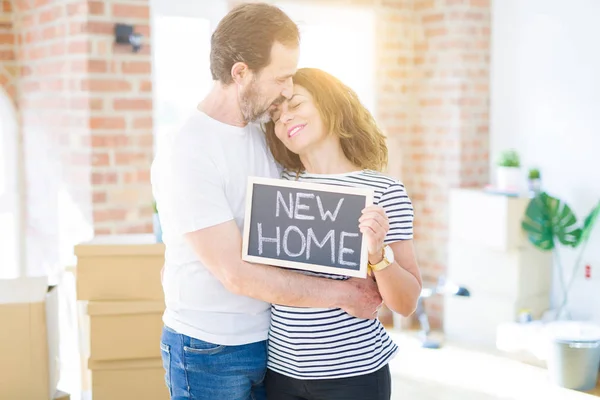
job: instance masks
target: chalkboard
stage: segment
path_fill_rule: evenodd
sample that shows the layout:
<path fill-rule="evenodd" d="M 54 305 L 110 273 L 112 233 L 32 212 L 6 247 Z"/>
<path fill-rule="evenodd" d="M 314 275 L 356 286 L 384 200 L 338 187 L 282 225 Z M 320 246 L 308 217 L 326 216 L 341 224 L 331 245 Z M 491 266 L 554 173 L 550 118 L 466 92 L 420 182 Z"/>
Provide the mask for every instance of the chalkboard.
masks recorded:
<path fill-rule="evenodd" d="M 373 203 L 373 190 L 368 188 L 359 188 L 255 177 L 249 177 L 248 182 L 242 256 L 245 261 L 311 271 L 365 278 L 367 274 L 367 253 L 366 244 L 358 227 L 362 209 Z"/>

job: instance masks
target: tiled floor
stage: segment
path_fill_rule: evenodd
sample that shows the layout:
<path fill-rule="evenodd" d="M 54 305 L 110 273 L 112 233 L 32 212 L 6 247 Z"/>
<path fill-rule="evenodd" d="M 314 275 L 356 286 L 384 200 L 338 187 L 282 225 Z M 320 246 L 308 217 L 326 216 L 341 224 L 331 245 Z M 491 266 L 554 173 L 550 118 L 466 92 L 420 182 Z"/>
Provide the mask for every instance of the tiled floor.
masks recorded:
<path fill-rule="evenodd" d="M 436 350 L 421 348 L 414 337 L 403 334 L 392 333 L 395 341 L 399 344 L 400 352 L 391 364 L 394 385 L 393 392 L 393 400 L 415 399 L 422 400 L 572 400 L 597 400 L 600 396 L 600 383 L 596 390 L 592 391 L 596 395 L 558 388 L 550 382 L 545 368 L 530 365 L 498 355 L 470 350 L 447 344 Z"/>

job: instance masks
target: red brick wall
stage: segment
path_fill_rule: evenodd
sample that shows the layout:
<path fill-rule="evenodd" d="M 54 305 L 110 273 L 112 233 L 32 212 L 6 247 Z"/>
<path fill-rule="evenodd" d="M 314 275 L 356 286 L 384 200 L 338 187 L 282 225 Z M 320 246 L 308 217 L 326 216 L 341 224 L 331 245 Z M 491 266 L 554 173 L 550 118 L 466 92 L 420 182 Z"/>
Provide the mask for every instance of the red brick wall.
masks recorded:
<path fill-rule="evenodd" d="M 4 89 L 8 96 L 16 103 L 17 89 L 16 82 L 18 71 L 16 60 L 16 39 L 14 34 L 13 25 L 12 5 L 10 0 L 0 0 L 0 88 Z"/>
<path fill-rule="evenodd" d="M 388 173 L 400 179 L 407 184 L 407 189 L 414 201 L 419 202 L 418 198 L 414 198 L 414 191 L 407 179 L 405 172 L 410 156 L 409 150 L 415 138 L 410 128 L 416 116 L 415 99 L 414 33 L 416 28 L 416 18 L 411 1 L 396 0 L 378 8 L 377 39 L 377 72 L 377 90 L 376 119 L 383 129 L 388 138 L 387 142 L 389 151 Z"/>
<path fill-rule="evenodd" d="M 75 102 L 80 101 L 76 77 L 81 65 L 69 55 L 73 44 L 71 37 L 72 31 L 67 6 L 49 1 L 14 1 L 14 30 L 18 38 L 17 56 L 19 67 L 18 92 L 24 164 L 26 258 L 28 271 L 36 274 L 59 268 L 62 240 L 72 234 L 73 225 L 89 223 L 89 208 L 85 200 L 87 182 L 82 170 L 86 165 L 87 156 L 80 138 L 86 134 L 86 115 L 84 107 L 74 107 Z"/>
<path fill-rule="evenodd" d="M 96 234 L 113 233 L 136 233 L 152 231 L 152 198 L 149 171 L 153 153 L 152 110 L 152 94 L 149 2 L 145 0 L 121 0 L 102 2 L 90 2 L 87 29 L 87 75 L 83 85 L 90 98 L 89 122 L 92 152 L 92 170 L 91 174 L 94 226 Z M 133 54 L 131 45 L 114 45 L 114 26 L 116 22 L 134 25 L 134 31 L 144 35 L 143 49 Z"/>
<path fill-rule="evenodd" d="M 101 233 L 151 232 L 152 199 L 149 180 L 149 169 L 152 156 L 152 111 L 148 5 L 146 1 L 94 1 L 80 0 L 65 2 L 40 1 L 14 1 L 14 31 L 18 37 L 17 61 L 20 73 L 18 85 L 25 173 L 27 263 L 31 271 L 58 269 L 66 263 L 74 244 Z M 145 38 L 143 51 L 133 54 L 130 47 L 114 45 L 114 24 L 118 22 L 135 24 L 137 32 L 143 33 Z"/>
<path fill-rule="evenodd" d="M 395 128 L 398 118 L 390 126 L 386 115 L 380 115 L 380 120 L 387 125 L 392 147 L 401 155 L 402 162 L 397 173 L 405 183 L 415 205 L 415 241 L 424 280 L 432 285 L 446 271 L 448 222 L 448 196 L 450 188 L 484 186 L 488 181 L 489 134 L 488 130 L 490 5 L 488 0 L 415 0 L 413 9 L 414 35 L 412 63 L 409 82 L 403 86 L 412 96 L 409 115 L 399 109 L 395 112 L 406 122 Z M 407 73 L 403 58 L 399 58 L 395 70 L 399 79 L 383 78 L 393 93 L 402 92 L 402 80 Z M 443 297 L 437 297 L 426 302 L 434 327 L 441 327 Z M 399 88 L 391 87 L 393 80 Z"/>
<path fill-rule="evenodd" d="M 19 103 L 23 116 L 22 125 L 24 138 L 29 142 L 26 147 L 26 151 L 35 151 L 42 153 L 44 157 L 52 157 L 62 164 L 71 165 L 71 158 L 65 154 L 54 154 L 55 150 L 67 151 L 75 134 L 85 132 L 86 124 L 84 119 L 86 115 L 82 113 L 71 113 L 82 108 L 78 90 L 78 73 L 83 69 L 81 61 L 71 55 L 72 49 L 77 46 L 77 39 L 73 34 L 73 28 L 70 24 L 66 6 L 60 4 L 56 5 L 49 1 L 30 2 L 24 1 L 15 1 L 15 31 L 19 40 L 18 59 L 20 69 L 19 84 Z M 35 162 L 42 160 L 30 156 L 31 170 L 37 169 L 37 175 L 50 175 L 50 171 L 47 171 Z M 53 146 L 44 149 L 41 143 Z"/>

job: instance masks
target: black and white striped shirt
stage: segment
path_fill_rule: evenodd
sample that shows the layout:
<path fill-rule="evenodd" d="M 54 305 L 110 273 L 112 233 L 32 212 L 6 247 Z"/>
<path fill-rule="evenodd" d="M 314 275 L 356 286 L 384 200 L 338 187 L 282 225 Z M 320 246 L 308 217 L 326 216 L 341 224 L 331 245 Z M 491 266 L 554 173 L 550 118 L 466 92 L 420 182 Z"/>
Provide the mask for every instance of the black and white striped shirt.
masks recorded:
<path fill-rule="evenodd" d="M 377 370 L 386 364 L 397 352 L 397 346 L 391 339 L 379 320 L 366 320 L 353 317 L 341 309 L 323 309 L 290 307 L 273 304 L 269 339 L 268 368 L 276 372 L 298 379 L 333 379 L 367 374 Z M 302 173 L 297 178 L 295 172 L 284 171 L 282 175 L 283 179 L 344 186 L 361 187 L 371 187 L 375 190 L 374 203 L 383 207 L 389 220 L 390 228 L 384 243 L 390 243 L 395 241 L 413 239 L 413 207 L 402 183 L 375 171 L 366 170 L 344 174 L 325 175 Z M 348 279 L 348 277 L 307 271 L 297 272 L 332 279 Z"/>

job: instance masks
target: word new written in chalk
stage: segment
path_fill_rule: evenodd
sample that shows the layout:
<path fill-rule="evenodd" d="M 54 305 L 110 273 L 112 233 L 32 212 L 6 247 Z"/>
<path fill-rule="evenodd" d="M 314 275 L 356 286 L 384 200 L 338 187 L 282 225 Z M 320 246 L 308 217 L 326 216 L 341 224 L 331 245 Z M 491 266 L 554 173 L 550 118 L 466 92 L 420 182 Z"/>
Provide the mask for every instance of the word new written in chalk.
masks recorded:
<path fill-rule="evenodd" d="M 356 276 L 364 276 L 366 254 L 358 224 L 362 209 L 372 202 L 372 192 L 360 189 L 321 185 L 301 182 L 253 178 L 249 184 L 247 212 L 245 224 L 244 247 L 244 255 L 247 260 L 286 267 Z"/>
<path fill-rule="evenodd" d="M 258 254 L 263 255 L 264 243 L 275 243 L 278 257 L 281 253 L 282 242 L 283 240 L 283 250 L 288 257 L 299 257 L 305 254 L 306 260 L 310 260 L 311 252 L 311 247 L 315 245 L 322 249 L 329 242 L 330 246 L 331 264 L 336 263 L 336 233 L 335 229 L 330 229 L 322 240 L 318 239 L 312 227 L 308 228 L 306 234 L 296 225 L 290 225 L 285 229 L 282 240 L 280 226 L 276 226 L 276 237 L 268 237 L 264 236 L 261 222 L 257 222 L 258 238 Z M 316 199 L 321 219 L 325 222 L 328 217 L 334 223 L 345 198 L 340 198 L 333 213 L 329 210 L 324 210 L 323 204 L 320 196 L 312 193 L 296 193 L 294 203 L 293 193 L 289 193 L 289 201 L 287 205 L 280 190 L 278 190 L 276 204 L 275 217 L 279 219 L 281 208 L 284 208 L 289 219 L 302 220 L 315 220 L 315 216 L 302 214 L 301 212 L 310 212 L 310 206 L 301 203 L 301 199 Z M 358 232 L 346 232 L 342 231 L 339 235 L 339 241 L 338 262 L 340 265 L 357 266 L 357 262 L 343 260 L 343 254 L 354 254 L 354 249 L 344 247 L 344 239 L 347 237 L 356 238 L 359 236 Z M 301 242 L 300 249 L 295 252 L 290 250 L 289 245 L 289 238 L 291 233 L 297 234 Z"/>

